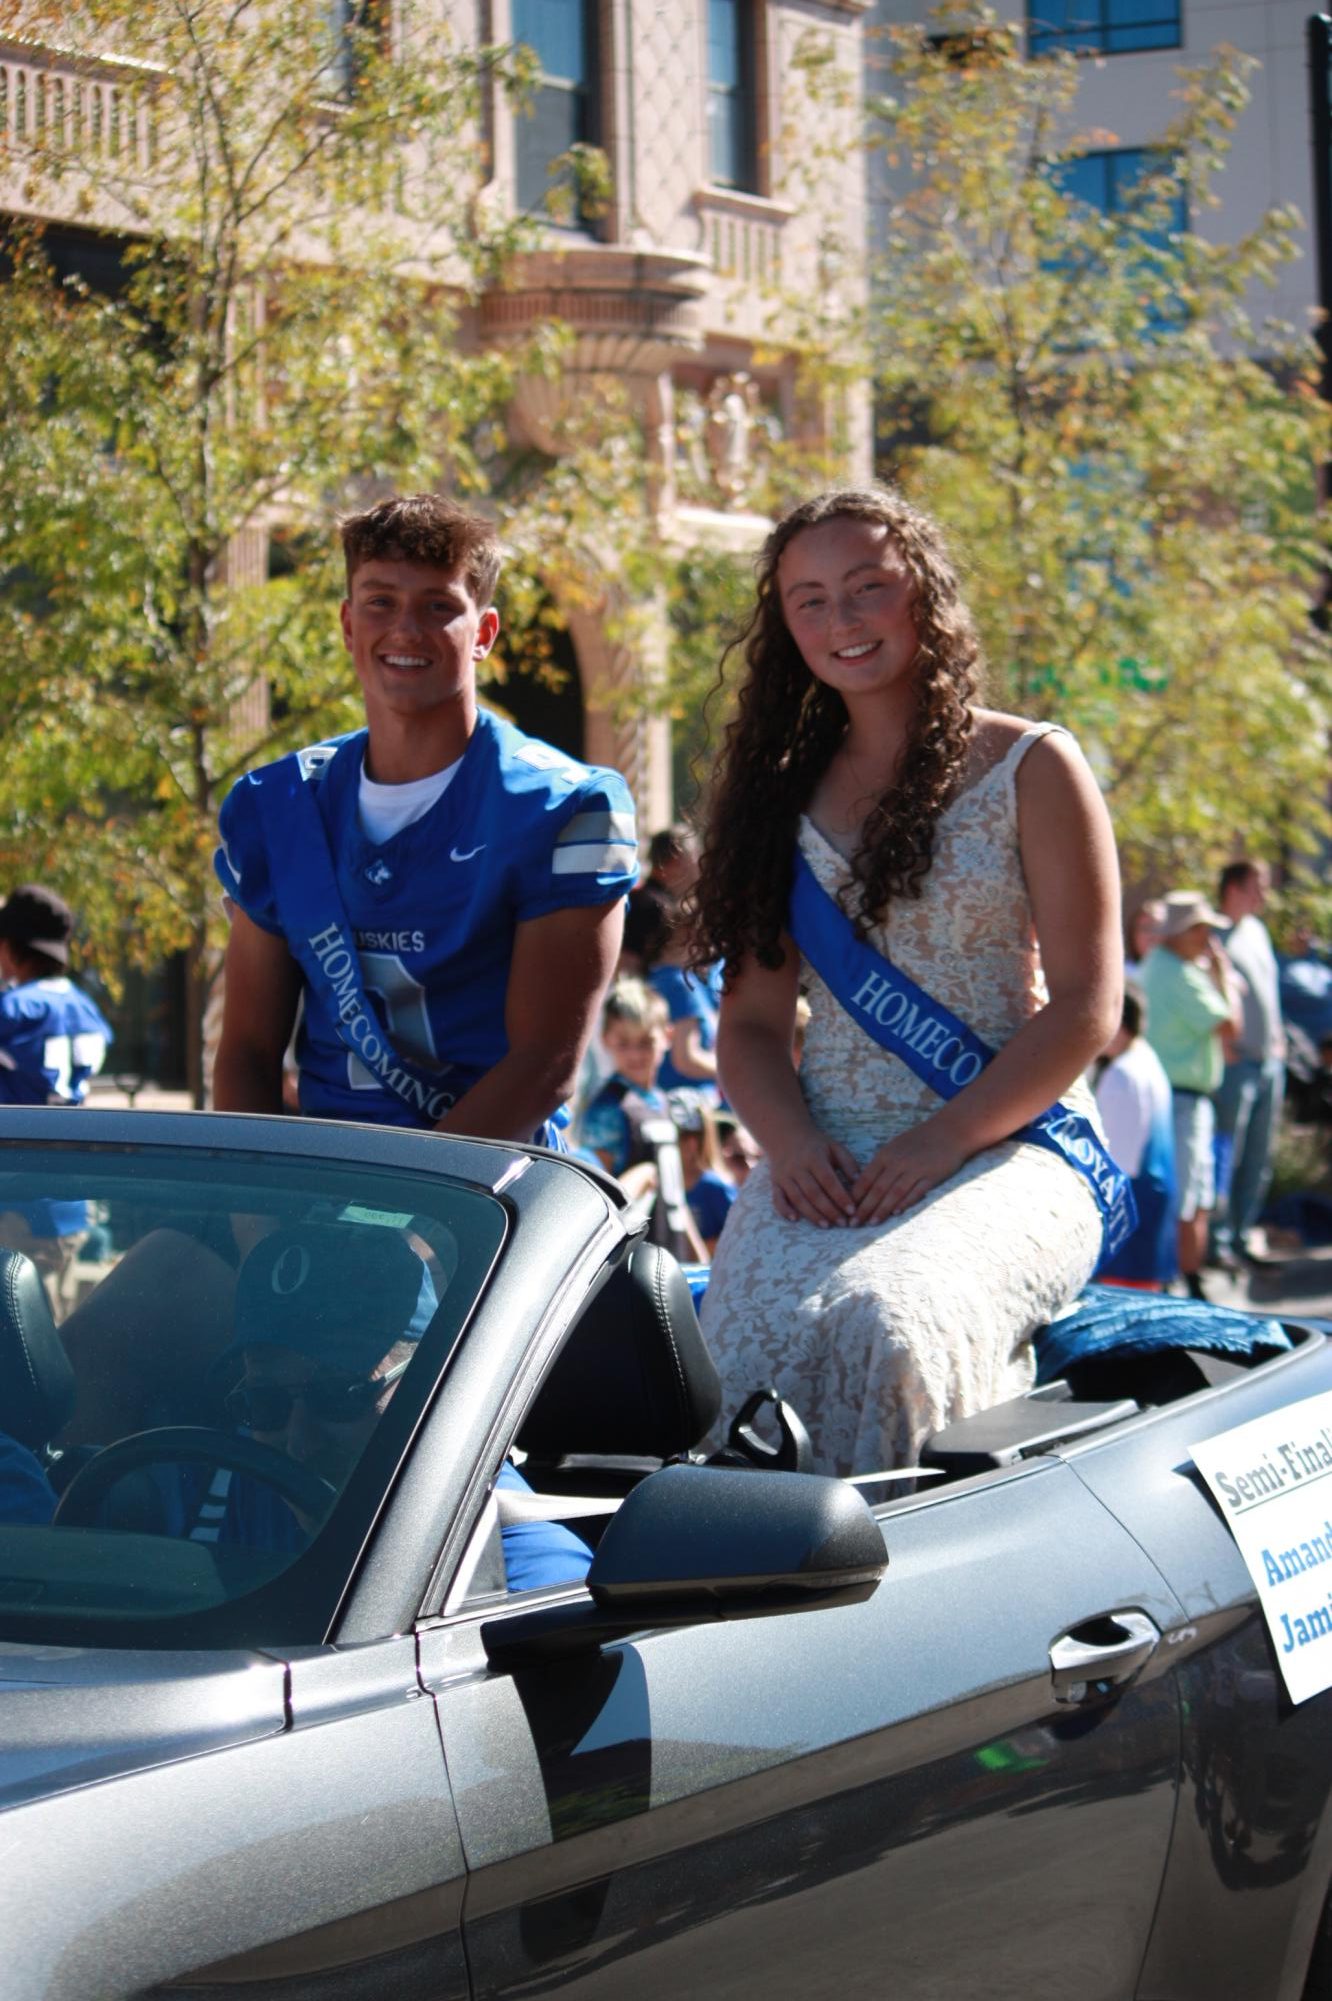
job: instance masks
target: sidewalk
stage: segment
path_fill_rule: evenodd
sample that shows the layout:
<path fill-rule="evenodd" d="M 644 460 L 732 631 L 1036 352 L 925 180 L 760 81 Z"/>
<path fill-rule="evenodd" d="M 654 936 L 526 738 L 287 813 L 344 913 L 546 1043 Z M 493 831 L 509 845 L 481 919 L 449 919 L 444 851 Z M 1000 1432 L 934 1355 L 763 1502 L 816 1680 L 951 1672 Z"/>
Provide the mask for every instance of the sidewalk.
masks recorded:
<path fill-rule="evenodd" d="M 147 1080 L 131 1094 L 115 1077 L 105 1075 L 92 1078 L 85 1103 L 88 1108 L 124 1109 L 132 1107 L 139 1110 L 168 1111 L 193 1109 L 192 1096 L 186 1090 L 167 1089 Z"/>
<path fill-rule="evenodd" d="M 1236 1276 L 1209 1269 L 1202 1275 L 1209 1298 L 1219 1303 L 1285 1318 L 1332 1318 L 1332 1246 L 1301 1249 L 1259 1265 L 1247 1266 Z"/>

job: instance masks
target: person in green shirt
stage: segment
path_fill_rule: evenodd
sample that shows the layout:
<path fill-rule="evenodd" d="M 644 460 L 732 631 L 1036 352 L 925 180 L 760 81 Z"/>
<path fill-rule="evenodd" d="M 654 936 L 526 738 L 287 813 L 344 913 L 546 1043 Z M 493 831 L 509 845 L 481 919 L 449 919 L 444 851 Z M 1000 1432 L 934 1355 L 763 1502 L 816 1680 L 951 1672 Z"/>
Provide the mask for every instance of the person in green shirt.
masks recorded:
<path fill-rule="evenodd" d="M 1174 891 L 1166 897 L 1162 939 L 1142 963 L 1139 979 L 1147 1004 L 1147 1034 L 1172 1086 L 1176 1165 L 1179 1195 L 1178 1252 L 1180 1272 L 1192 1297 L 1205 1298 L 1201 1273 L 1207 1247 L 1209 1218 L 1215 1201 L 1213 1094 L 1222 1082 L 1226 1046 L 1240 1027 L 1240 993 L 1234 972 L 1214 933 L 1227 922 L 1198 891 Z"/>

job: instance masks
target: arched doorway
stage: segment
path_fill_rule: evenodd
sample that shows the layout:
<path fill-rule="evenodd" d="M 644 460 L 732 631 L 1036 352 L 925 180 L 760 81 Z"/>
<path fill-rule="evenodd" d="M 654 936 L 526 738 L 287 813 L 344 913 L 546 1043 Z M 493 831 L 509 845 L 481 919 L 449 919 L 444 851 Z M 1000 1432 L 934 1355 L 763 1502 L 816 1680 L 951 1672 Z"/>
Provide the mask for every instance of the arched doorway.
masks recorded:
<path fill-rule="evenodd" d="M 508 650 L 503 630 L 494 655 L 483 664 L 478 674 L 478 694 L 508 715 L 520 729 L 581 760 L 585 753 L 585 707 L 577 656 L 571 636 L 563 627 L 537 625 L 531 645 L 520 632 Z"/>

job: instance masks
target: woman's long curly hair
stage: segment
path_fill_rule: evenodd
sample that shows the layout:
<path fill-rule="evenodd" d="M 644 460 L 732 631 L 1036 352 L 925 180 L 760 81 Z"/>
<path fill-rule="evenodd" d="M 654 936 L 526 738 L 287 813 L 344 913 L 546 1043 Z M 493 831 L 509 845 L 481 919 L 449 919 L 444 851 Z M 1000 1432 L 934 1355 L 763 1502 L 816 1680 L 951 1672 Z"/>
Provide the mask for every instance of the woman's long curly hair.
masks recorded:
<path fill-rule="evenodd" d="M 752 617 L 723 654 L 718 694 L 731 653 L 742 647 L 746 665 L 733 718 L 726 729 L 710 792 L 699 878 L 692 895 L 692 962 L 699 966 L 721 960 L 732 972 L 749 953 L 765 966 L 779 966 L 793 870 L 798 820 L 845 733 L 848 717 L 843 698 L 810 673 L 785 623 L 777 587 L 778 562 L 796 535 L 839 516 L 887 526 L 914 580 L 919 700 L 892 784 L 869 813 L 853 863 L 853 892 L 846 911 L 862 929 L 866 914 L 881 919 L 894 897 L 918 897 L 932 860 L 937 819 L 958 789 L 972 731 L 971 705 L 979 690 L 982 664 L 978 638 L 938 527 L 894 490 L 877 486 L 827 490 L 788 512 L 774 527 L 756 563 L 757 597 Z"/>

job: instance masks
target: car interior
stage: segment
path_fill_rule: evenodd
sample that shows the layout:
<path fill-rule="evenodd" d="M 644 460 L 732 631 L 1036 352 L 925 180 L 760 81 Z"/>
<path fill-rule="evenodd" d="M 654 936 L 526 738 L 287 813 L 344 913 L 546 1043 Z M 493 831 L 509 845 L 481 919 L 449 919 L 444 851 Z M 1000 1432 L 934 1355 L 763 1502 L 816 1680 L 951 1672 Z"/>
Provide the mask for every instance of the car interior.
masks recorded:
<path fill-rule="evenodd" d="M 198 1535 L 206 1506 L 192 1529 L 163 1504 L 163 1484 L 133 1451 L 122 1474 L 104 1450 L 146 1430 L 200 1428 L 205 1441 L 225 1422 L 225 1358 L 231 1337 L 235 1268 L 199 1234 L 171 1228 L 158 1216 L 152 1229 L 128 1238 L 58 1327 L 44 1276 L 22 1250 L 0 1251 L 0 1408 L 5 1432 L 34 1455 L 58 1497 L 55 1524 L 96 1525 L 149 1537 Z M 641 1236 L 630 1243 L 581 1313 L 523 1418 L 512 1451 L 533 1496 L 499 1496 L 499 1514 L 565 1522 L 595 1549 L 621 1502 L 655 1469 L 679 1461 L 761 1470 L 810 1470 L 812 1459 L 799 1417 L 764 1383 L 740 1412 L 722 1411 L 720 1382 L 700 1327 L 689 1282 L 671 1253 Z M 873 1506 L 990 1471 L 1230 1379 L 1263 1361 L 1262 1353 L 1223 1357 L 1200 1348 L 1168 1348 L 1152 1354 L 1110 1355 L 1075 1365 L 1010 1402 L 953 1423 L 931 1437 L 916 1469 L 870 1469 L 854 1479 Z M 401 1215 L 390 1220 L 409 1235 L 445 1294 L 457 1259 L 447 1228 L 429 1218 Z M 187 1336 L 176 1312 L 159 1310 L 164 1298 L 191 1300 Z M 204 1489 L 212 1472 L 202 1446 L 196 1456 Z M 1292 1340 L 1319 1338 L 1293 1327 Z M 137 1263 L 146 1271 L 136 1292 Z"/>
<path fill-rule="evenodd" d="M 646 1473 L 675 1458 L 694 1457 L 724 1423 L 727 1442 L 710 1453 L 708 1463 L 808 1471 L 813 1463 L 800 1419 L 764 1384 L 740 1413 L 722 1413 L 720 1385 L 683 1271 L 668 1251 L 639 1238 L 588 1304 L 549 1373 L 518 1434 L 525 1477 L 541 1494 L 613 1498 L 628 1492 Z M 998 1406 L 953 1422 L 930 1437 L 917 1467 L 854 1476 L 873 1504 L 908 1496 L 922 1487 L 986 1473 L 1240 1376 L 1270 1357 L 1268 1353 L 1220 1354 L 1195 1346 L 1092 1358 Z M 1309 1330 L 1290 1327 L 1292 1343 L 1319 1338 Z M 595 1540 L 595 1515 L 579 1523 L 580 1533 Z"/>

